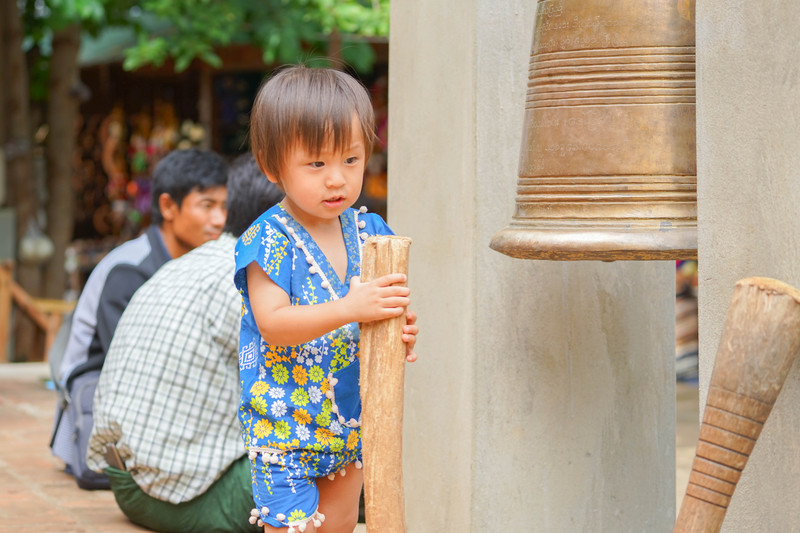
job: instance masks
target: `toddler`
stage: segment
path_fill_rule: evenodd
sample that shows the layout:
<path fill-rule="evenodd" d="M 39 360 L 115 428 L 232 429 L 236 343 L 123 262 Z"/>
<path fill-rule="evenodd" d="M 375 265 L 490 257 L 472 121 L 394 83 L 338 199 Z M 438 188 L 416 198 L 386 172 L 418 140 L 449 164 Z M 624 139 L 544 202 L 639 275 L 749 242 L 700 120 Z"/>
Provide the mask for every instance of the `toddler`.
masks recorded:
<path fill-rule="evenodd" d="M 243 300 L 239 356 L 242 391 L 239 416 L 250 458 L 255 505 L 249 521 L 264 525 L 264 531 L 351 533 L 356 525 L 362 480 L 359 381 L 359 324 L 407 314 L 403 334 L 409 362 L 416 360 L 414 347 L 418 330 L 414 313 L 408 311 L 410 289 L 395 284 L 405 282 L 405 274 L 391 274 L 363 284 L 359 279 L 362 242 L 369 236 L 393 233 L 379 216 L 350 208 L 360 194 L 365 165 L 374 141 L 374 116 L 367 90 L 352 77 L 336 70 L 295 66 L 280 70 L 260 88 L 251 111 L 251 149 L 263 173 L 286 194 L 282 201 L 259 217 L 237 242 L 235 282 Z"/>

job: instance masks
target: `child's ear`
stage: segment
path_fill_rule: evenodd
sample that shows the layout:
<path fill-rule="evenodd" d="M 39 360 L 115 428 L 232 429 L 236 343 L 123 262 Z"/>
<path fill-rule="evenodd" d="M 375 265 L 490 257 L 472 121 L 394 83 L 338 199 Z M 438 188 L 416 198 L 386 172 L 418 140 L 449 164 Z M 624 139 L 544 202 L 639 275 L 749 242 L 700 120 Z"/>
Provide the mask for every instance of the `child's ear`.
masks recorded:
<path fill-rule="evenodd" d="M 273 183 L 279 183 L 275 175 L 267 170 L 264 164 L 262 163 L 263 159 L 261 152 L 259 150 L 259 157 L 255 158 L 258 166 L 262 173 L 267 176 L 268 180 Z"/>

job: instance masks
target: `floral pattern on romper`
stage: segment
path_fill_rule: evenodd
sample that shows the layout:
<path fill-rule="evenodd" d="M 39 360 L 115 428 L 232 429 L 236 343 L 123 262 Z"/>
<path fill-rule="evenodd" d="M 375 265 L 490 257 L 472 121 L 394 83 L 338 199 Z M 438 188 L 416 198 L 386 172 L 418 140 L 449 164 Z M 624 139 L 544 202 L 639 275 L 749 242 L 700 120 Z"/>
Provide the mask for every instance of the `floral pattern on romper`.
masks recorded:
<path fill-rule="evenodd" d="M 314 305 L 343 297 L 348 293 L 351 276 L 360 275 L 361 243 L 369 235 L 391 235 L 392 231 L 379 216 L 348 209 L 340 217 L 348 261 L 346 276 L 343 283 L 310 235 L 278 204 L 260 216 L 237 242 L 235 283 L 242 297 L 242 314 L 239 355 L 242 392 L 239 413 L 245 444 L 250 450 L 255 508 L 253 516 L 276 527 L 303 523 L 315 517 L 318 500 L 315 479 L 335 473 L 361 457 L 359 388 L 358 384 L 359 332 L 358 323 L 350 323 L 309 342 L 294 346 L 268 345 L 261 337 L 253 317 L 247 285 L 246 266 L 256 262 L 271 279 L 288 294 L 292 305 Z"/>

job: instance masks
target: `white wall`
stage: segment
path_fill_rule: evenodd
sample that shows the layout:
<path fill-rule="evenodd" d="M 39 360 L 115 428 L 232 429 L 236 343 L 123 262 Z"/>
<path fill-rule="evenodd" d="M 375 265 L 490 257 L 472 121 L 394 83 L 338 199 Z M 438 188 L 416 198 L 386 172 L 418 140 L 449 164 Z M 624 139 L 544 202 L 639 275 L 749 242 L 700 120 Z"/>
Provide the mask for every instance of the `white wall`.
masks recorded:
<path fill-rule="evenodd" d="M 488 0 L 407 0 L 392 3 L 389 105 L 389 222 L 396 232 L 412 237 L 410 282 L 414 308 L 420 316 L 419 361 L 407 368 L 404 452 L 406 507 L 409 533 L 434 531 L 639 532 L 671 531 L 674 515 L 674 264 L 669 262 L 565 263 L 510 259 L 488 248 L 492 234 L 508 224 L 513 210 L 529 56 L 536 4 L 529 0 L 511 0 L 501 3 Z"/>
<path fill-rule="evenodd" d="M 701 402 L 703 406 L 726 313 L 736 280 L 755 275 L 772 277 L 798 287 L 800 283 L 800 88 L 800 3 L 790 0 L 766 3 L 736 1 L 697 2 L 697 108 L 700 342 Z M 723 526 L 723 532 L 761 532 L 796 531 L 800 522 L 800 455 L 797 451 L 800 438 L 800 377 L 796 366 L 788 378 L 739 483 Z"/>

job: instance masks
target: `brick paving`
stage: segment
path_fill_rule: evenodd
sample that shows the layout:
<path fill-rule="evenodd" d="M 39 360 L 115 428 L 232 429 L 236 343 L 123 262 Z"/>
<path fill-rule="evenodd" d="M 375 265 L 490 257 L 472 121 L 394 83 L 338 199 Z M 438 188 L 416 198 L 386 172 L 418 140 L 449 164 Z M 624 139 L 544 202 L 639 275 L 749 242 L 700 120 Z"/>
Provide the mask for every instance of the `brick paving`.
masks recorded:
<path fill-rule="evenodd" d="M 49 374 L 47 365 L 39 363 L 0 364 L 0 532 L 57 531 L 67 533 L 122 533 L 148 531 L 131 523 L 119 510 L 110 491 L 87 491 L 79 489 L 72 478 L 63 472 L 63 463 L 52 455 L 48 446 L 52 427 L 56 397 L 55 392 L 47 389 L 45 382 Z"/>
<path fill-rule="evenodd" d="M 57 531 L 63 533 L 123 533 L 149 531 L 131 523 L 119 510 L 110 491 L 87 491 L 79 489 L 72 478 L 63 472 L 63 462 L 51 455 L 49 447 L 56 397 L 55 392 L 45 387 L 49 372 L 46 363 L 17 363 L 13 364 L 0 364 L 0 533 L 18 533 L 48 531 Z M 678 384 L 677 401 L 677 470 L 676 498 L 679 503 L 684 493 L 696 441 L 698 428 L 697 387 Z M 365 533 L 365 527 L 360 523 L 355 533 Z"/>

